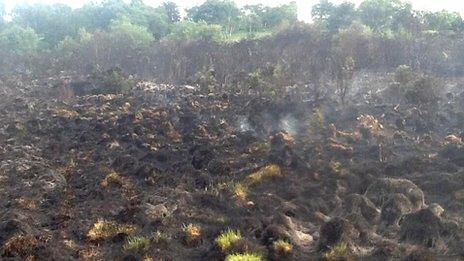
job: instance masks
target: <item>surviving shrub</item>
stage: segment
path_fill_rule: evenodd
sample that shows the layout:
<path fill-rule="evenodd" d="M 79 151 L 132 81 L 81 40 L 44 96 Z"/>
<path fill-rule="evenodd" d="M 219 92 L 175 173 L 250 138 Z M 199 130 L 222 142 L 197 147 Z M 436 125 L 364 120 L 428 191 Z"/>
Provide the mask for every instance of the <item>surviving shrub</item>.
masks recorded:
<path fill-rule="evenodd" d="M 136 85 L 138 80 L 136 76 L 130 75 L 125 75 L 119 67 L 115 67 L 105 72 L 101 72 L 98 68 L 94 74 L 93 73 L 92 80 L 94 81 L 95 89 L 93 90 L 93 94 L 98 94 L 121 93 L 126 93 L 132 89 Z"/>
<path fill-rule="evenodd" d="M 139 252 L 143 252 L 148 250 L 150 246 L 150 239 L 142 236 L 132 236 L 128 238 L 123 246 L 124 251 L 130 251 Z"/>
<path fill-rule="evenodd" d="M 396 94 L 398 95 L 408 103 L 416 105 L 433 105 L 438 101 L 439 97 L 439 90 L 441 86 L 440 80 L 438 78 L 428 75 L 415 72 L 408 66 L 402 65 L 397 68 L 395 72 L 395 84 L 392 86 L 396 88 Z"/>
<path fill-rule="evenodd" d="M 231 247 L 232 249 L 233 245 L 242 239 L 240 232 L 235 230 L 230 229 L 222 233 L 216 238 L 215 242 L 222 252 L 227 252 Z"/>
<path fill-rule="evenodd" d="M 227 256 L 226 255 L 225 261 L 262 261 L 263 259 L 260 255 L 251 253 L 246 253 L 244 254 L 231 254 Z"/>

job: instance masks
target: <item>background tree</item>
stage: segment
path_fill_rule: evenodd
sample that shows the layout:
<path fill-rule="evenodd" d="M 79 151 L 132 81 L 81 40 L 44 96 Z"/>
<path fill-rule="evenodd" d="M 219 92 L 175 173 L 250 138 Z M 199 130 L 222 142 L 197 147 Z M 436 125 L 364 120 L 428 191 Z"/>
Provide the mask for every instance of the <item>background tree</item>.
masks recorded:
<path fill-rule="evenodd" d="M 439 12 L 425 12 L 423 16 L 427 29 L 431 30 L 440 31 L 461 31 L 463 28 L 463 22 L 462 18 L 459 13 L 453 12 L 449 12 L 444 10 Z"/>
<path fill-rule="evenodd" d="M 208 0 L 201 5 L 192 8 L 187 10 L 187 14 L 188 18 L 195 22 L 203 21 L 209 24 L 216 24 L 224 26 L 227 33 L 232 33 L 237 22 L 240 14 L 240 10 L 234 2 L 230 0 Z"/>
<path fill-rule="evenodd" d="M 336 33 L 341 28 L 351 25 L 353 21 L 357 19 L 358 14 L 354 4 L 346 2 L 339 5 L 335 5 L 331 3 L 326 0 L 322 0 L 312 8 L 312 12 L 315 22 L 322 26 L 332 33 Z"/>
<path fill-rule="evenodd" d="M 163 5 L 163 7 L 166 13 L 168 18 L 171 23 L 179 22 L 181 18 L 178 6 L 173 2 L 164 2 Z"/>
<path fill-rule="evenodd" d="M 12 25 L 5 29 L 0 33 L 0 49 L 7 50 L 12 53 L 18 55 L 31 54 L 38 50 L 40 45 L 41 39 L 38 35 L 32 28 L 28 27 L 23 27 L 19 25 Z"/>
<path fill-rule="evenodd" d="M 115 43 L 118 43 L 128 50 L 141 48 L 139 49 L 147 48 L 154 40 L 152 35 L 147 28 L 140 25 L 134 24 L 128 17 L 124 16 L 120 18 L 111 22 L 109 29 L 109 33 Z"/>
<path fill-rule="evenodd" d="M 265 28 L 271 28 L 280 25 L 285 22 L 297 22 L 297 7 L 296 2 L 291 2 L 291 3 L 279 6 L 280 7 L 265 7 L 264 12 L 261 14 Z"/>
<path fill-rule="evenodd" d="M 167 37 L 167 41 L 171 40 L 182 41 L 207 40 L 218 40 L 221 36 L 222 27 L 219 25 L 210 25 L 204 22 L 197 22 L 197 23 L 190 21 L 181 21 L 175 25 L 172 29 L 171 33 Z"/>
<path fill-rule="evenodd" d="M 4 18 L 6 13 L 5 8 L 5 6 L 3 0 L 0 0 L 0 30 L 2 29 L 5 23 L 5 22 Z"/>
<path fill-rule="evenodd" d="M 254 32 L 262 30 L 264 23 L 263 19 L 265 10 L 264 6 L 260 4 L 256 5 L 245 5 L 242 9 L 241 11 L 242 15 L 240 20 L 242 21 L 241 27 L 245 30 L 249 32 Z"/>
<path fill-rule="evenodd" d="M 371 27 L 373 30 L 377 31 L 383 28 L 390 27 L 392 24 L 394 15 L 397 11 L 401 9 L 402 5 L 400 0 L 365 0 L 360 4 L 359 9 L 359 14 L 362 22 L 367 25 Z"/>
<path fill-rule="evenodd" d="M 60 41 L 64 39 L 68 35 L 74 36 L 78 29 L 76 25 L 77 20 L 73 18 L 72 8 L 66 5 L 60 4 L 47 5 L 41 4 L 37 4 L 35 5 L 25 5 L 19 6 L 13 10 L 13 22 L 25 28 L 30 27 L 38 34 L 43 36 L 45 42 L 51 46 L 55 46 Z"/>
<path fill-rule="evenodd" d="M 392 20 L 391 29 L 398 32 L 399 31 L 404 30 L 415 35 L 421 31 L 423 27 L 421 23 L 422 16 L 421 16 L 420 12 L 413 10 L 411 3 L 401 3 L 396 10 L 393 16 Z"/>

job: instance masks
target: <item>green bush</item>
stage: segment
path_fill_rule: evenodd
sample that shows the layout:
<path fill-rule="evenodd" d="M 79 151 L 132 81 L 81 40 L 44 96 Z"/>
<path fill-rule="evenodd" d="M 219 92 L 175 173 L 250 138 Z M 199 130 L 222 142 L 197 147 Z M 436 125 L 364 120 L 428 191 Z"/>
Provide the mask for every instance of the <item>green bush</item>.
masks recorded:
<path fill-rule="evenodd" d="M 111 22 L 109 30 L 110 36 L 114 42 L 124 46 L 123 43 L 126 43 L 128 48 L 129 46 L 131 49 L 140 48 L 147 48 L 155 39 L 148 29 L 148 28 L 133 23 L 128 17 L 124 16 L 120 18 Z"/>
<path fill-rule="evenodd" d="M 439 90 L 441 85 L 440 80 L 435 77 L 414 72 L 410 67 L 403 65 L 397 68 L 395 74 L 395 79 L 400 95 L 402 95 L 406 102 L 411 104 L 418 105 L 425 104 L 429 105 L 433 104 L 437 102 L 439 98 Z"/>
<path fill-rule="evenodd" d="M 204 22 L 183 21 L 175 24 L 174 25 L 171 32 L 165 40 L 169 41 L 170 40 L 184 41 L 205 40 L 213 40 L 217 41 L 221 39 L 222 26 L 218 25 L 211 25 Z"/>
<path fill-rule="evenodd" d="M 6 28 L 0 34 L 0 49 L 8 51 L 14 54 L 22 55 L 23 54 L 29 54 L 34 52 L 38 50 L 40 46 L 42 40 L 31 27 L 23 27 L 18 25 L 14 25 Z"/>

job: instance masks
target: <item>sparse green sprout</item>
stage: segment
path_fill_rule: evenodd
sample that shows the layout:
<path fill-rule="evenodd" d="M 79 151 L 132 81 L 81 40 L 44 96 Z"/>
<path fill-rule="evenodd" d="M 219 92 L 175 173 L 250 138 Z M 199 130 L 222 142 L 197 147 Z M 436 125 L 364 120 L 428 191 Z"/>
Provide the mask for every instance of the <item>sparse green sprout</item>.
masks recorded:
<path fill-rule="evenodd" d="M 346 260 L 350 260 L 350 250 L 347 243 L 342 242 L 332 247 L 334 248 L 327 252 L 323 255 L 324 260 L 329 261 Z"/>
<path fill-rule="evenodd" d="M 251 253 L 247 253 L 243 254 L 231 254 L 226 256 L 225 261 L 260 261 L 264 260 L 260 255 Z"/>
<path fill-rule="evenodd" d="M 230 229 L 221 234 L 216 238 L 215 242 L 222 252 L 226 252 L 227 251 L 237 242 L 242 239 L 242 237 L 239 231 Z"/>
<path fill-rule="evenodd" d="M 153 233 L 151 238 L 152 238 L 153 243 L 157 245 L 167 245 L 171 241 L 171 237 L 167 234 L 159 231 L 157 231 Z"/>
<path fill-rule="evenodd" d="M 142 253 L 148 250 L 150 246 L 150 242 L 149 238 L 141 236 L 132 236 L 127 239 L 123 247 L 124 251 L 130 251 Z"/>
<path fill-rule="evenodd" d="M 88 232 L 87 236 L 90 241 L 94 241 L 107 240 L 112 238 L 119 234 L 127 234 L 129 235 L 134 233 L 136 229 L 133 225 L 122 225 L 112 221 L 98 220 Z"/>
<path fill-rule="evenodd" d="M 283 240 L 278 240 L 273 242 L 273 246 L 272 246 L 274 251 L 277 255 L 278 256 L 287 256 L 291 254 L 293 250 L 293 245 L 287 241 Z"/>

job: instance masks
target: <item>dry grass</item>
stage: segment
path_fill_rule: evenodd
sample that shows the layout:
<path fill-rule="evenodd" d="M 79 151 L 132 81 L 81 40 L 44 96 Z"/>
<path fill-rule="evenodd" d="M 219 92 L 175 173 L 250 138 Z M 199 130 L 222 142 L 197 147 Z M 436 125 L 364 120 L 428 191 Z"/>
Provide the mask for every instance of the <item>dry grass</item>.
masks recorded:
<path fill-rule="evenodd" d="M 136 229 L 133 225 L 127 225 L 119 224 L 112 221 L 98 220 L 88 232 L 87 237 L 90 241 L 98 241 L 107 240 L 112 238 L 121 233 L 130 235 L 134 233 Z"/>
<path fill-rule="evenodd" d="M 202 241 L 202 234 L 201 229 L 198 225 L 190 224 L 189 225 L 183 227 L 184 241 L 185 245 L 189 247 L 194 247 L 199 245 Z"/>
<path fill-rule="evenodd" d="M 38 247 L 39 243 L 39 241 L 34 236 L 30 235 L 16 235 L 12 237 L 5 243 L 5 244 L 3 248 L 3 255 L 8 256 L 27 256 L 33 254 L 34 250 Z"/>
<path fill-rule="evenodd" d="M 293 250 L 293 245 L 290 243 L 284 240 L 277 240 L 279 241 L 274 241 L 272 247 L 274 251 L 277 256 L 287 256 L 291 254 Z"/>
<path fill-rule="evenodd" d="M 119 186 L 119 187 L 123 186 L 124 182 L 123 178 L 117 173 L 115 172 L 110 172 L 101 183 L 101 185 L 104 189 L 105 188 L 111 185 Z"/>
<path fill-rule="evenodd" d="M 248 195 L 248 187 L 240 183 L 236 183 L 234 184 L 233 185 L 233 193 L 235 197 L 242 201 L 245 201 Z"/>
<path fill-rule="evenodd" d="M 281 169 L 278 165 L 274 164 L 272 164 L 264 167 L 248 176 L 247 180 L 249 185 L 253 185 L 262 182 L 263 180 L 270 179 L 274 179 L 283 177 L 282 174 Z"/>

